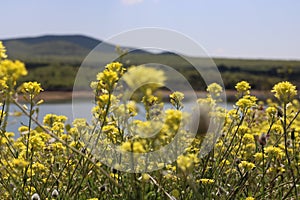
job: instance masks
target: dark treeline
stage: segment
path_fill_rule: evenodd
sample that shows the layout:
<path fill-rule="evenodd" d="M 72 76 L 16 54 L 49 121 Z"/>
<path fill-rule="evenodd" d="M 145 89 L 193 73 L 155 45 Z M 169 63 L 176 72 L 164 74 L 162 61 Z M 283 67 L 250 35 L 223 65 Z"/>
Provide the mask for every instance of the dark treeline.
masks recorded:
<path fill-rule="evenodd" d="M 248 81 L 251 85 L 253 89 L 260 90 L 268 90 L 276 83 L 282 80 L 288 80 L 292 82 L 300 89 L 300 80 L 297 78 L 300 77 L 300 67 L 295 66 L 291 67 L 287 66 L 259 67 L 260 66 L 253 67 L 231 66 L 223 64 L 218 64 L 217 66 L 220 72 L 226 89 L 234 89 L 236 83 L 242 80 Z M 79 69 L 80 63 L 53 62 L 27 62 L 26 66 L 29 72 L 28 76 L 22 79 L 23 81 L 34 80 L 41 83 L 45 90 L 68 91 L 72 90 L 77 71 Z M 205 85 L 203 80 L 197 71 L 192 67 L 187 65 L 185 66 L 182 65 L 173 67 L 186 78 L 195 90 L 205 90 Z M 127 67 L 133 64 L 128 64 Z"/>

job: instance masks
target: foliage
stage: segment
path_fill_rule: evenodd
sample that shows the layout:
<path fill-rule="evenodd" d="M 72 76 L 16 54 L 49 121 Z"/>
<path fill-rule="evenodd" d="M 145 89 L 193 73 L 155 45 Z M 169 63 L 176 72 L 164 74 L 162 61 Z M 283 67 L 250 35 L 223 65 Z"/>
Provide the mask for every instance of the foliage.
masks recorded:
<path fill-rule="evenodd" d="M 142 101 L 147 112 L 147 121 L 133 119 L 137 112 L 135 101 L 122 102 L 122 93 L 116 95 L 112 92 L 119 89 L 117 83 L 126 72 L 121 63 L 112 63 L 107 65 L 104 71 L 97 74 L 95 82 L 91 83 L 95 96 L 95 106 L 92 111 L 93 121 L 89 123 L 84 119 L 75 119 L 72 125 L 66 124 L 67 117 L 49 114 L 45 116 L 43 122 L 36 121 L 39 105 L 44 102 L 39 100 L 38 95 L 43 89 L 38 82 L 25 82 L 17 89 L 17 82 L 27 71 L 19 61 L 10 61 L 6 59 L 5 48 L 0 47 L 0 85 L 1 89 L 0 146 L 0 199 L 142 199 L 296 199 L 299 195 L 300 133 L 300 104 L 296 98 L 297 90 L 290 82 L 281 82 L 274 86 L 273 91 L 278 101 L 257 102 L 257 98 L 251 94 L 249 82 L 236 83 L 237 98 L 234 108 L 223 113 L 224 109 L 217 106 L 222 88 L 216 84 L 208 86 L 208 97 L 198 100 L 199 104 L 207 103 L 212 106 L 208 114 L 212 117 L 225 117 L 221 135 L 208 155 L 200 156 L 202 142 L 211 135 L 202 132 L 195 138 L 186 137 L 189 130 L 179 128 L 189 120 L 188 115 L 182 111 L 184 95 L 177 91 L 170 95 L 170 101 L 174 107 L 163 111 L 163 103 L 154 95 L 154 88 L 145 89 Z M 179 130 L 184 135 L 175 141 L 183 143 L 190 141 L 191 145 L 182 154 L 177 156 L 175 149 L 171 149 L 176 157 L 174 162 L 147 163 L 147 159 L 139 161 L 149 168 L 158 166 L 162 169 L 153 171 L 149 170 L 144 173 L 127 173 L 119 170 L 124 163 L 110 167 L 102 163 L 108 161 L 105 154 L 96 158 L 92 148 L 100 144 L 110 151 L 111 144 L 119 145 L 122 151 L 137 153 L 152 152 L 172 142 L 174 137 Z M 15 138 L 13 133 L 6 131 L 10 103 L 15 103 L 28 118 L 28 123 L 19 127 L 20 137 Z M 22 94 L 28 106 L 22 106 L 16 99 L 16 93 Z M 153 137 L 144 137 L 157 127 L 161 127 Z M 10 76 L 11 70 L 16 75 Z M 163 75 L 159 83 L 164 81 Z M 156 114 L 162 111 L 163 115 Z"/>
<path fill-rule="evenodd" d="M 21 79 L 21 81 L 27 81 L 34 80 L 40 82 L 43 86 L 45 90 L 72 90 L 77 71 L 82 62 L 89 52 L 101 42 L 92 38 L 74 35 L 76 36 L 48 36 L 33 38 L 14 39 L 3 41 L 7 46 L 10 58 L 20 59 L 26 62 L 29 73 L 28 78 Z M 300 76 L 300 62 L 291 60 L 270 60 L 248 59 L 235 59 L 215 58 L 213 59 L 222 75 L 226 89 L 234 89 L 235 84 L 241 80 L 245 80 L 251 84 L 253 89 L 258 90 L 268 90 L 278 82 L 282 80 L 291 81 L 299 88 L 300 84 L 298 77 Z M 191 64 L 178 55 L 170 53 L 152 54 L 141 50 L 135 53 L 129 49 L 129 52 L 122 52 L 119 46 L 116 52 L 121 55 L 117 61 L 126 63 L 125 69 L 132 65 L 140 65 L 146 63 L 160 63 L 172 67 L 182 74 L 189 82 L 195 90 L 200 90 L 205 91 L 205 85 L 201 77 Z M 111 60 L 115 58 L 114 46 L 105 43 L 101 43 L 103 51 L 99 55 L 103 61 Z M 201 66 L 205 63 L 201 58 L 192 58 L 188 58 L 193 61 L 196 65 Z M 176 80 L 167 80 L 175 82 L 176 84 Z M 103 62 L 102 65 L 107 64 Z"/>

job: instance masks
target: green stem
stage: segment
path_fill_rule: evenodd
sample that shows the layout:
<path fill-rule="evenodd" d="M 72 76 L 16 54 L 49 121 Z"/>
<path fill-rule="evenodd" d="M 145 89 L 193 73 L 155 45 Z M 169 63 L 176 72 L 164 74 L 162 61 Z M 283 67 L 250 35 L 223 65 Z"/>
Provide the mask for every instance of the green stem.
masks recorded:
<path fill-rule="evenodd" d="M 6 113 L 4 117 L 4 122 L 3 120 L 2 128 L 4 131 L 5 133 L 7 124 L 9 111 L 10 105 L 9 107 L 10 103 L 10 99 L 9 92 L 10 94 L 9 90 L 8 93 L 6 95 L 6 99 L 5 101 L 7 105 L 6 105 L 5 109 L 5 113 Z M 2 118 L 1 119 L 2 121 Z"/>
<path fill-rule="evenodd" d="M 31 94 L 30 97 L 30 104 L 29 119 L 28 128 L 28 132 L 26 140 L 27 140 L 26 143 L 26 149 L 25 160 L 29 160 L 29 148 L 31 129 L 32 117 L 33 105 L 34 107 L 33 103 L 33 99 Z M 25 189 L 27 181 L 28 176 L 27 174 L 28 168 L 29 170 L 29 166 L 30 165 L 26 166 L 23 177 L 23 189 Z M 29 189 L 29 193 L 31 193 L 31 186 Z M 32 166 L 32 161 L 31 164 Z M 32 181 L 32 178 L 31 179 Z"/>
<path fill-rule="evenodd" d="M 265 175 L 265 168 L 264 153 L 264 147 L 262 144 L 262 164 L 263 164 L 262 168 L 263 172 L 262 177 L 262 199 L 265 199 L 265 183 L 264 179 Z"/>
<path fill-rule="evenodd" d="M 243 122 L 245 117 L 245 113 L 247 113 L 247 111 L 246 109 L 244 113 L 243 111 L 243 115 L 237 127 L 237 128 L 234 133 L 229 145 L 226 150 L 221 159 L 220 159 L 221 161 L 228 156 L 231 151 L 232 147 L 232 145 L 237 134 L 240 126 L 241 126 Z M 225 162 L 223 162 L 218 174 L 216 177 L 218 177 L 218 176 L 222 171 L 225 165 Z M 213 174 L 215 173 L 214 171 Z"/>
<path fill-rule="evenodd" d="M 57 140 L 58 141 L 67 146 L 74 152 L 77 154 L 82 156 L 87 159 L 90 163 L 94 163 L 94 161 L 79 150 L 71 146 L 65 141 L 60 138 L 56 135 L 54 134 L 43 126 L 39 121 L 33 118 L 32 120 L 46 133 Z M 121 188 L 121 186 L 111 177 L 110 176 L 102 167 L 98 166 L 96 166 L 102 174 L 108 178 L 114 184 L 118 187 Z M 15 99 L 14 102 L 18 108 L 22 110 L 22 111 L 26 116 L 30 116 L 30 115 Z"/>
<path fill-rule="evenodd" d="M 285 150 L 286 156 L 288 163 L 289 168 L 290 166 L 291 175 L 292 173 L 293 183 L 293 189 L 294 187 L 296 197 L 298 197 L 298 193 L 296 185 L 295 174 L 294 176 L 293 166 L 291 165 L 291 161 L 289 157 L 288 149 L 287 138 L 288 133 L 287 130 L 287 116 L 286 103 L 283 104 L 284 108 L 282 109 L 284 109 L 284 113 L 283 118 L 284 116 L 283 122 L 284 134 L 284 138 Z"/>

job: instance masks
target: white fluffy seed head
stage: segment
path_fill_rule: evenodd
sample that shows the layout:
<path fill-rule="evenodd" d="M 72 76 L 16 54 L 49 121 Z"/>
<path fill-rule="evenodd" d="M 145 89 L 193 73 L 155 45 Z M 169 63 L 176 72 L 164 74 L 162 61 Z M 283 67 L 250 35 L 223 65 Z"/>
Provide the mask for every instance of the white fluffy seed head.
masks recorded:
<path fill-rule="evenodd" d="M 36 193 L 35 193 L 31 196 L 31 200 L 40 200 L 40 196 Z"/>
<path fill-rule="evenodd" d="M 58 198 L 59 194 L 57 190 L 55 188 L 52 192 L 52 197 L 56 198 L 57 196 Z"/>

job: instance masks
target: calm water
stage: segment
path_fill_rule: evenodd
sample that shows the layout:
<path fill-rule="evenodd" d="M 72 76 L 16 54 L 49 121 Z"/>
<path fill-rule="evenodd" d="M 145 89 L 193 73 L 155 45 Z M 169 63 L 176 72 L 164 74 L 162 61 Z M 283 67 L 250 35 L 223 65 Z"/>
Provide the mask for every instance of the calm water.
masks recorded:
<path fill-rule="evenodd" d="M 85 118 L 89 120 L 91 119 L 91 110 L 93 106 L 94 105 L 90 102 L 85 101 L 77 102 L 72 105 L 72 101 L 68 101 L 66 102 L 52 103 L 48 103 L 40 105 L 39 115 L 38 118 L 40 122 L 46 114 L 50 114 L 64 115 L 68 117 L 67 123 L 71 124 L 74 118 Z M 8 121 L 9 123 L 7 127 L 7 131 L 11 131 L 16 133 L 17 135 L 18 126 L 19 128 L 22 124 L 27 125 L 28 125 L 28 117 L 27 117 L 23 115 L 19 117 L 11 116 L 10 115 Z M 145 117 L 145 112 L 142 105 L 138 103 L 139 115 L 135 118 L 140 119 L 144 119 Z M 20 111 L 18 107 L 14 105 L 11 105 L 10 109 L 10 113 L 13 113 L 15 111 Z M 186 111 L 190 111 L 191 107 L 194 104 L 190 103 L 186 103 L 185 106 Z M 165 108 L 163 109 L 167 109 L 171 107 L 171 103 L 165 103 Z M 232 107 L 232 103 L 227 105 L 223 105 L 228 108 Z M 35 128 L 35 123 L 34 126 Z"/>
<path fill-rule="evenodd" d="M 47 114 L 51 114 L 64 115 L 68 117 L 67 123 L 71 123 L 74 119 L 73 114 L 72 108 L 73 108 L 71 100 L 66 102 L 52 103 L 48 103 L 40 105 L 39 108 L 39 113 L 38 117 L 39 121 L 42 121 L 44 116 Z M 19 126 L 23 124 L 28 125 L 28 117 L 27 117 L 23 115 L 19 117 L 11 116 L 9 118 L 9 123 L 7 127 L 7 131 L 11 131 L 15 132 L 17 131 Z M 73 105 L 77 108 L 75 109 L 81 111 L 81 117 L 89 118 L 91 117 L 87 114 L 91 111 L 92 104 L 88 102 L 79 102 Z M 12 113 L 15 111 L 20 111 L 20 110 L 17 106 L 13 105 L 11 105 L 10 109 L 10 113 Z M 34 126 L 35 128 L 35 123 Z"/>

